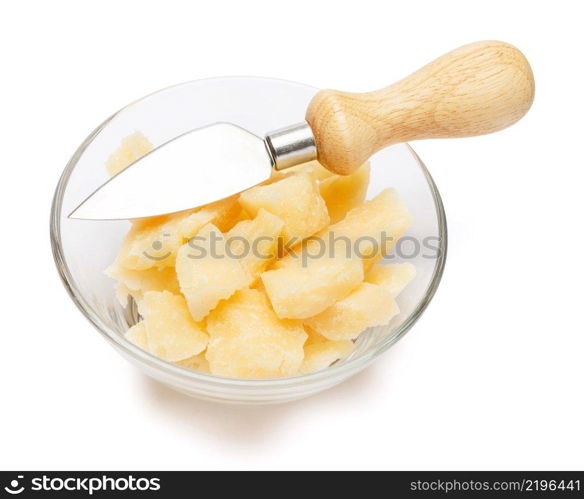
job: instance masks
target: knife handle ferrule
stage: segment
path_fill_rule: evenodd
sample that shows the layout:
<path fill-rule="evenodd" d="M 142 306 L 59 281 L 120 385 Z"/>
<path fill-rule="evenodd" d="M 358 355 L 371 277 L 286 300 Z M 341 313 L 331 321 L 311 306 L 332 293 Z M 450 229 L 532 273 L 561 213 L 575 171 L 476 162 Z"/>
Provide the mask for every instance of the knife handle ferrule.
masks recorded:
<path fill-rule="evenodd" d="M 281 170 L 316 159 L 317 154 L 315 138 L 308 123 L 304 121 L 291 126 L 273 131 L 266 135 L 265 141 L 268 152 L 272 160 L 273 165 L 276 170 Z"/>

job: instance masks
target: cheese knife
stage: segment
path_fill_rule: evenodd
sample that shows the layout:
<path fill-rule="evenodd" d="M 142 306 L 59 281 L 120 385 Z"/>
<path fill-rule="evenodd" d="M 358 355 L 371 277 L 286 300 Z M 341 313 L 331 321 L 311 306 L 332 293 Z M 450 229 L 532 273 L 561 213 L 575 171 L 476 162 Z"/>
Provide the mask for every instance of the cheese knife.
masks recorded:
<path fill-rule="evenodd" d="M 186 133 L 161 145 L 129 166 L 100 187 L 70 214 L 71 218 L 96 220 L 135 219 L 172 213 L 194 208 L 231 196 L 267 180 L 275 169 L 279 171 L 316 159 L 334 174 L 350 175 L 374 153 L 393 144 L 421 139 L 477 136 L 501 130 L 518 121 L 530 108 L 534 95 L 534 79 L 529 63 L 518 49 L 506 43 L 497 41 L 482 41 L 463 46 L 440 57 L 408 77 L 386 88 L 368 93 L 349 93 L 332 90 L 322 90 L 315 95 L 307 108 L 305 121 L 267 133 L 265 137 L 259 137 L 232 123 L 215 123 Z"/>

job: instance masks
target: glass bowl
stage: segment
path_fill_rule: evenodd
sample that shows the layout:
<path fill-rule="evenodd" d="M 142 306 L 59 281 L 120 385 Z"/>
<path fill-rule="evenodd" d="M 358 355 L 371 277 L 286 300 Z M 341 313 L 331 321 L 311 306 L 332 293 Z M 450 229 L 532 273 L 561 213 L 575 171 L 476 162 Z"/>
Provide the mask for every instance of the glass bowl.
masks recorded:
<path fill-rule="evenodd" d="M 445 215 L 439 193 L 428 171 L 411 147 L 406 144 L 397 145 L 377 153 L 371 160 L 371 178 L 368 199 L 387 187 L 395 187 L 413 214 L 413 224 L 388 259 L 395 261 L 408 261 L 416 265 L 417 275 L 397 299 L 401 312 L 388 326 L 371 328 L 359 336 L 354 352 L 350 357 L 316 373 L 285 378 L 257 380 L 228 378 L 196 372 L 164 361 L 140 349 L 125 339 L 124 333 L 136 319 L 134 311 L 121 306 L 115 296 L 114 282 L 102 273 L 114 260 L 129 226 L 128 221 L 88 221 L 68 219 L 67 215 L 83 200 L 108 179 L 104 161 L 119 146 L 121 139 L 139 130 L 156 146 L 197 127 L 220 121 L 232 122 L 262 136 L 267 132 L 303 120 L 306 107 L 317 89 L 296 83 L 273 79 L 232 77 L 193 81 L 168 88 L 149 95 L 127 106 L 102 123 L 80 146 L 67 165 L 56 188 L 51 215 L 51 239 L 55 261 L 63 281 L 73 301 L 92 324 L 120 353 L 149 376 L 188 395 L 214 401 L 254 404 L 284 402 L 308 396 L 333 386 L 358 373 L 403 336 L 415 323 L 429 303 L 440 281 L 446 257 L 447 236 Z"/>

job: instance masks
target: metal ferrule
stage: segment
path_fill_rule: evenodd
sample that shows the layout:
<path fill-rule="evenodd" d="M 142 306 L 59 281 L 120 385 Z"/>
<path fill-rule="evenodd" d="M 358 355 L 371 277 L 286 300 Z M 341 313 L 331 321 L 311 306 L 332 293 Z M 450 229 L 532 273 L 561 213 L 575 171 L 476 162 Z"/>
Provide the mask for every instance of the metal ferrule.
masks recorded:
<path fill-rule="evenodd" d="M 266 135 L 265 141 L 269 152 L 276 170 L 282 170 L 303 163 L 316 159 L 317 155 L 316 143 L 311 128 L 307 122 L 303 122 L 291 126 L 274 131 Z"/>

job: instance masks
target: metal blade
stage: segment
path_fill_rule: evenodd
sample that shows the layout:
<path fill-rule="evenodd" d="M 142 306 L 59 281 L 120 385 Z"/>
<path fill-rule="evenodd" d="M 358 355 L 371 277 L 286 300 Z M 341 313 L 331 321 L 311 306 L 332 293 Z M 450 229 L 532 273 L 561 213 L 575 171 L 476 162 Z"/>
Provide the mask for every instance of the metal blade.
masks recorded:
<path fill-rule="evenodd" d="M 227 123 L 219 123 L 189 132 L 164 144 L 131 165 L 100 187 L 69 215 L 71 218 L 100 220 L 131 219 L 147 217 L 183 211 L 219 200 L 247 189 L 267 179 L 271 173 L 272 161 L 263 139 L 235 125 Z"/>

